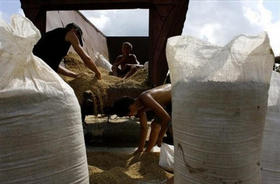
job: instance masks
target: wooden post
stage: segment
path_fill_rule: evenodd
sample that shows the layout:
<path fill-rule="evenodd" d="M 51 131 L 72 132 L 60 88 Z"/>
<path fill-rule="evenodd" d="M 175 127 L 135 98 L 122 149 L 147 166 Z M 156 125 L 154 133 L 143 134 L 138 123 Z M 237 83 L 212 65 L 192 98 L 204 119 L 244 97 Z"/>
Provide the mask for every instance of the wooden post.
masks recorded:
<path fill-rule="evenodd" d="M 26 17 L 30 19 L 33 23 L 40 31 L 41 33 L 45 33 L 46 29 L 46 10 L 41 9 L 37 8 L 28 9 L 28 10 L 24 8 L 23 9 Z"/>
<path fill-rule="evenodd" d="M 172 36 L 181 35 L 185 20 L 188 7 L 188 1 L 184 0 L 175 0 L 170 4 L 154 5 L 150 10 L 150 20 L 149 24 L 151 41 L 150 54 L 151 59 L 149 65 L 149 75 L 153 86 L 157 86 L 162 84 L 166 76 L 168 69 L 168 67 L 166 59 L 166 55 L 165 51 L 167 39 Z"/>

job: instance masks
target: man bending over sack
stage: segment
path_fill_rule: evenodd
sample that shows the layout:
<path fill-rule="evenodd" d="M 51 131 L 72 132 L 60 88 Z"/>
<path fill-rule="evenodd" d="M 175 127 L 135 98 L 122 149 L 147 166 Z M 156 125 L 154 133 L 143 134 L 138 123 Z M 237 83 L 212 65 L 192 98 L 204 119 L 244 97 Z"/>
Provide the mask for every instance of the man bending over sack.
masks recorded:
<path fill-rule="evenodd" d="M 166 84 L 161 86 L 156 87 L 143 92 L 136 99 L 129 97 L 123 97 L 115 102 L 113 105 L 112 110 L 116 115 L 120 116 L 138 116 L 140 119 L 141 132 L 140 135 L 140 141 L 136 153 L 144 150 L 145 143 L 148 131 L 147 118 L 146 111 L 152 111 L 155 113 L 155 117 L 151 125 L 151 131 L 149 140 L 145 151 L 150 152 L 153 147 L 157 144 L 159 146 L 161 145 L 163 138 L 168 128 L 167 136 L 168 135 L 172 136 L 172 131 L 170 125 L 171 118 L 170 114 L 171 110 L 171 84 Z"/>
<path fill-rule="evenodd" d="M 101 79 L 101 74 L 93 61 L 86 52 L 82 49 L 83 44 L 82 39 L 82 31 L 80 27 L 74 23 L 70 23 L 64 28 L 57 28 L 48 32 L 44 34 L 34 47 L 33 50 L 33 54 L 39 57 L 45 62 L 55 71 L 61 74 L 72 77 L 76 78 L 78 74 L 75 73 L 59 65 L 63 58 L 66 56 L 71 45 L 89 69 L 94 72 L 97 79 Z"/>

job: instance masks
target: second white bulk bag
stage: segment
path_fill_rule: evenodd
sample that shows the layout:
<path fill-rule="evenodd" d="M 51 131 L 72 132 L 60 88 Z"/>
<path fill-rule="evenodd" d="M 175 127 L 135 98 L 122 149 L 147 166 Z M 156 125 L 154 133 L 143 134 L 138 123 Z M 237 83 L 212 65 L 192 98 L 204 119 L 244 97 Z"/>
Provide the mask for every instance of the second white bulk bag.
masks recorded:
<path fill-rule="evenodd" d="M 252 37 L 241 35 L 236 38 L 224 47 L 219 47 L 189 36 L 180 36 L 169 38 L 167 44 L 166 50 L 168 63 L 171 75 L 172 91 L 172 121 L 174 134 L 175 156 L 175 183 L 180 184 L 184 183 L 193 184 L 261 184 L 260 169 L 260 156 L 267 104 L 268 91 L 274 58 L 269 42 L 268 35 L 264 33 L 257 36 Z"/>
<path fill-rule="evenodd" d="M 0 184 L 36 184 L 40 183 L 59 184 L 68 184 L 72 183 L 87 184 L 89 183 L 87 162 L 79 104 L 71 87 L 64 82 L 51 68 L 40 59 L 32 54 L 33 47 L 40 37 L 40 31 L 26 18 L 18 15 L 12 17 L 11 25 L 6 24 L 3 20 L 0 20 L 0 129 Z"/>
<path fill-rule="evenodd" d="M 263 143 L 261 168 L 262 166 L 262 184 L 276 184 L 280 183 L 280 74 L 277 72 L 273 72 L 272 75 L 270 87 L 269 91 L 268 106 L 267 114 L 266 118 L 266 122 L 264 130 Z"/>

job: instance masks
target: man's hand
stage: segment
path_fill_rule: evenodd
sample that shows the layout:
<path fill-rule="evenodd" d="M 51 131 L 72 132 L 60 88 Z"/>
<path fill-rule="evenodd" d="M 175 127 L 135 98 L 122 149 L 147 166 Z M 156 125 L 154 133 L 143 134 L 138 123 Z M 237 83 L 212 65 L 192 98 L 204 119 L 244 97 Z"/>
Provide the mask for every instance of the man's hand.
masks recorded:
<path fill-rule="evenodd" d="M 77 78 L 79 74 L 73 72 L 73 78 Z"/>
<path fill-rule="evenodd" d="M 95 75 L 95 77 L 99 80 L 101 80 L 101 73 L 100 72 L 96 72 Z"/>
<path fill-rule="evenodd" d="M 143 152 L 143 148 L 142 150 L 138 148 L 134 153 L 133 151 L 133 155 L 135 155 L 139 154 Z"/>

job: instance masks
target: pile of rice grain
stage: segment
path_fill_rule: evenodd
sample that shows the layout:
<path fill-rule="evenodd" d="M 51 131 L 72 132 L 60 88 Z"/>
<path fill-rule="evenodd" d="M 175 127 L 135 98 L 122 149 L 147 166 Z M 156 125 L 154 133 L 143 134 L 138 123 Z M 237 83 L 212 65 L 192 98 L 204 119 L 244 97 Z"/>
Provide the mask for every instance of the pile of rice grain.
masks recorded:
<path fill-rule="evenodd" d="M 173 174 L 167 172 L 158 166 L 159 160 L 159 153 L 144 153 L 141 155 L 123 154 L 119 153 L 97 152 L 87 152 L 89 168 L 90 182 L 92 184 L 139 184 L 140 182 L 145 183 L 154 182 L 158 183 L 169 178 L 173 176 Z"/>
<path fill-rule="evenodd" d="M 94 110 L 95 114 L 103 113 L 103 108 L 106 107 L 111 106 L 114 101 L 122 96 L 127 96 L 136 97 L 142 92 L 150 88 L 148 84 L 148 71 L 145 69 L 140 69 L 133 75 L 128 79 L 123 79 L 110 75 L 109 76 L 109 72 L 102 68 L 98 68 L 102 75 L 102 80 L 97 80 L 94 73 L 85 66 L 78 55 L 73 53 L 69 53 L 64 59 L 64 63 L 66 68 L 76 73 L 79 73 L 79 76 L 75 79 L 69 77 L 61 76 L 73 89 L 81 105 L 83 101 L 83 92 L 87 90 L 91 90 L 93 92 L 94 96 L 95 109 Z"/>

